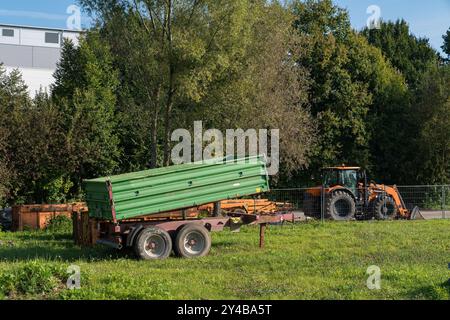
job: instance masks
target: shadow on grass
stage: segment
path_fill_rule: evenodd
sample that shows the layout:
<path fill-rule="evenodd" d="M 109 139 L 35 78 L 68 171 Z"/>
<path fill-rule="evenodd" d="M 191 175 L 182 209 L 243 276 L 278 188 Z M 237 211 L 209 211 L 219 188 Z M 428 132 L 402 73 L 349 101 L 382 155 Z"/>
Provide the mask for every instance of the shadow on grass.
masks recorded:
<path fill-rule="evenodd" d="M 407 293 L 410 299 L 429 300 L 448 300 L 450 297 L 450 279 L 436 286 L 430 285 L 423 286 L 415 289 Z"/>
<path fill-rule="evenodd" d="M 103 260 L 112 260 L 127 257 L 126 253 L 107 248 L 81 248 L 77 247 L 55 248 L 40 246 L 25 247 L 17 247 L 0 248 L 0 262 L 11 261 L 26 261 L 36 259 L 41 259 L 51 261 L 69 261 L 84 260 L 88 261 Z"/>
<path fill-rule="evenodd" d="M 24 233 L 15 233 L 5 239 L 2 239 L 2 244 L 0 247 L 0 262 L 17 261 L 26 261 L 34 259 L 41 259 L 51 261 L 67 261 L 69 262 L 79 260 L 91 261 L 102 260 L 112 260 L 124 258 L 135 258 L 128 250 L 119 251 L 108 247 L 98 245 L 92 248 L 75 246 L 71 234 L 43 232 L 26 232 Z"/>
<path fill-rule="evenodd" d="M 211 246 L 211 247 L 220 249 L 221 248 L 235 247 L 237 243 L 237 241 L 233 240 L 222 240 L 218 241 L 212 241 Z"/>
<path fill-rule="evenodd" d="M 11 234 L 14 235 L 13 240 L 28 241 L 32 240 L 39 241 L 49 241 L 56 240 L 61 241 L 65 240 L 69 241 L 73 241 L 72 235 L 70 234 L 63 233 L 41 232 L 26 232 L 22 233 L 19 232 Z"/>

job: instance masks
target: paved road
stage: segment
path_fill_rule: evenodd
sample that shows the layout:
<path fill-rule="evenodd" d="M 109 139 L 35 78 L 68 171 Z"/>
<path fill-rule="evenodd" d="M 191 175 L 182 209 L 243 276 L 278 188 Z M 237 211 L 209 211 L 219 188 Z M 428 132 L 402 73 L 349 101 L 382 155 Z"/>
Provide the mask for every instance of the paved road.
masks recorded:
<path fill-rule="evenodd" d="M 443 211 L 422 211 L 421 209 L 421 213 L 423 217 L 427 220 L 437 219 L 441 219 L 445 217 L 448 219 L 450 219 L 450 211 L 445 211 L 443 214 Z"/>

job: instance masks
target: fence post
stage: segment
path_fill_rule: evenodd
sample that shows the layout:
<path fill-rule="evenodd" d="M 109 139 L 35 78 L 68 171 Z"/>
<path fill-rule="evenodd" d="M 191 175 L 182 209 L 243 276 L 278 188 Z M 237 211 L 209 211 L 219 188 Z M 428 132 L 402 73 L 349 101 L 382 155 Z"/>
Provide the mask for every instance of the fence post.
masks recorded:
<path fill-rule="evenodd" d="M 446 218 L 445 205 L 445 187 L 446 186 L 442 185 L 441 201 L 442 217 L 444 219 Z"/>
<path fill-rule="evenodd" d="M 324 213 L 325 201 L 325 197 L 324 188 L 325 187 L 321 186 L 321 222 L 324 223 Z"/>

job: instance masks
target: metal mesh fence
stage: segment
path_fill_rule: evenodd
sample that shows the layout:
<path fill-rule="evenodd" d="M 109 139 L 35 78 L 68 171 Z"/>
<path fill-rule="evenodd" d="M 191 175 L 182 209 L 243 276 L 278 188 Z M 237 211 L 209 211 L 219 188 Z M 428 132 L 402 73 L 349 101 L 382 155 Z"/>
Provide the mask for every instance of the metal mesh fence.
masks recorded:
<path fill-rule="evenodd" d="M 398 189 L 407 208 L 410 209 L 416 206 L 419 208 L 422 214 L 426 218 L 434 219 L 439 218 L 450 218 L 450 185 L 431 185 L 429 186 L 399 186 Z"/>
<path fill-rule="evenodd" d="M 408 213 L 411 213 L 416 206 L 422 215 L 425 219 L 441 219 L 450 218 L 450 185 L 437 185 L 423 186 L 397 186 L 398 193 L 403 204 Z M 321 188 L 302 188 L 280 189 L 274 189 L 262 196 L 267 199 L 283 205 L 308 217 L 325 220 L 330 218 L 339 220 L 339 215 L 331 216 L 329 206 L 331 194 Z M 356 211 L 362 218 L 376 218 L 377 200 L 380 207 L 377 209 L 385 214 L 386 204 L 389 205 L 390 196 L 387 191 L 378 190 L 376 195 L 371 194 L 370 197 L 360 190 L 355 192 L 356 200 Z M 366 196 L 365 206 L 362 205 Z"/>

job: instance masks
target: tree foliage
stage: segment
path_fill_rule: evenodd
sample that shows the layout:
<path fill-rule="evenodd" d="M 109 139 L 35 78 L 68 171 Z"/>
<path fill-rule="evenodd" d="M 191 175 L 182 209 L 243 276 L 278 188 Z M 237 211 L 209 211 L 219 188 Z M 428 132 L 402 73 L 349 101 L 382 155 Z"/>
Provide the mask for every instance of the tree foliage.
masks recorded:
<path fill-rule="evenodd" d="M 450 66 L 447 65 L 442 67 L 434 67 L 425 74 L 420 84 L 415 102 L 416 106 L 417 117 L 422 123 L 417 141 L 416 173 L 417 181 L 426 184 L 450 184 L 450 89 Z"/>
<path fill-rule="evenodd" d="M 45 93 L 39 93 L 33 100 L 29 99 L 26 86 L 24 84 L 18 71 L 14 71 L 7 75 L 1 69 L 0 91 L 1 99 L 0 103 L 2 128 L 0 142 L 0 156 L 2 164 L 2 180 L 4 200 L 13 199 L 17 202 L 41 202 L 47 200 L 46 190 L 56 191 L 52 188 L 51 183 L 54 179 L 62 177 L 66 173 L 65 160 L 65 145 L 64 134 L 61 128 L 60 113 L 51 102 Z"/>
<path fill-rule="evenodd" d="M 378 164 L 372 162 L 373 158 L 379 158 L 374 161 L 384 161 L 373 153 L 380 151 L 383 156 L 393 149 L 379 150 L 386 146 L 379 144 L 388 139 L 380 125 L 386 121 L 393 122 L 400 120 L 391 117 L 395 112 L 400 113 L 402 106 L 400 102 L 404 97 L 406 90 L 403 77 L 397 73 L 383 56 L 380 50 L 368 44 L 364 38 L 351 29 L 347 12 L 337 7 L 329 0 L 309 0 L 302 2 L 298 1 L 293 5 L 296 16 L 296 26 L 300 36 L 306 39 L 308 53 L 299 59 L 300 64 L 309 70 L 313 81 L 309 92 L 312 112 L 317 118 L 320 136 L 312 169 L 317 172 L 319 167 L 343 163 L 359 165 L 375 171 Z"/>
<path fill-rule="evenodd" d="M 449 60 L 450 58 L 450 28 L 443 37 L 444 43 L 442 47 L 442 49 L 447 55 Z"/>
<path fill-rule="evenodd" d="M 71 177 L 75 179 L 76 186 L 80 187 L 81 179 L 91 177 L 113 174 L 117 168 L 118 160 L 120 156 L 119 140 L 116 132 L 117 122 L 115 117 L 116 103 L 116 90 L 119 84 L 118 75 L 112 64 L 112 58 L 109 47 L 105 42 L 101 40 L 96 31 L 87 34 L 86 38 L 82 38 L 79 46 L 75 47 L 71 41 L 65 43 L 62 53 L 62 59 L 55 74 L 56 81 L 53 90 L 53 100 L 57 103 L 64 118 L 62 124 L 65 134 L 67 153 L 67 165 L 71 173 Z"/>
<path fill-rule="evenodd" d="M 430 45 L 428 39 L 424 38 L 419 38 L 411 34 L 408 23 L 404 20 L 398 20 L 395 22 L 390 21 L 386 22 L 381 22 L 380 28 L 365 29 L 361 32 L 368 40 L 370 44 L 381 49 L 383 53 L 389 60 L 405 77 L 409 86 L 414 90 L 420 81 L 421 76 L 432 64 L 436 64 L 438 60 L 438 54 Z"/>
<path fill-rule="evenodd" d="M 121 145 L 126 151 L 127 163 L 139 168 L 146 164 L 151 167 L 168 164 L 171 143 L 170 136 L 173 129 L 180 127 L 191 129 L 195 120 L 202 120 L 207 126 L 221 129 L 232 128 L 277 128 L 283 125 L 290 128 L 282 142 L 289 151 L 285 153 L 287 171 L 292 170 L 293 164 L 306 165 L 314 134 L 314 125 L 309 117 L 306 98 L 307 75 L 303 68 L 297 67 L 287 52 L 297 50 L 296 35 L 292 31 L 292 15 L 276 3 L 267 6 L 265 1 L 230 0 L 214 1 L 115 1 L 113 5 L 108 1 L 81 1 L 87 9 L 100 13 L 98 22 L 101 34 L 108 42 L 114 55 L 121 81 L 117 107 L 121 116 L 120 131 L 131 135 L 132 139 L 123 139 Z M 286 137 L 293 132 L 298 136 L 298 142 Z M 141 118 L 129 115 L 140 113 L 145 121 Z"/>
<path fill-rule="evenodd" d="M 50 95 L 42 91 L 32 100 L 18 70 L 7 73 L 0 65 L 0 205 L 27 202 L 61 202 L 80 197 L 82 179 L 138 170 L 170 164 L 171 134 L 175 128 L 184 128 L 193 132 L 193 121 L 203 120 L 203 129 L 280 129 L 280 174 L 273 180 L 280 186 L 306 186 L 321 167 L 343 163 L 365 167 L 376 181 L 391 183 L 450 183 L 449 153 L 450 119 L 450 68 L 442 62 L 426 40 L 412 35 L 406 21 L 382 22 L 380 30 L 353 31 L 347 11 L 328 0 L 297 0 L 283 7 L 276 1 L 252 0 L 79 0 L 83 7 L 95 17 L 96 24 L 81 37 L 79 45 L 65 41 Z M 449 30 L 444 37 L 443 51 L 449 55 Z"/>

